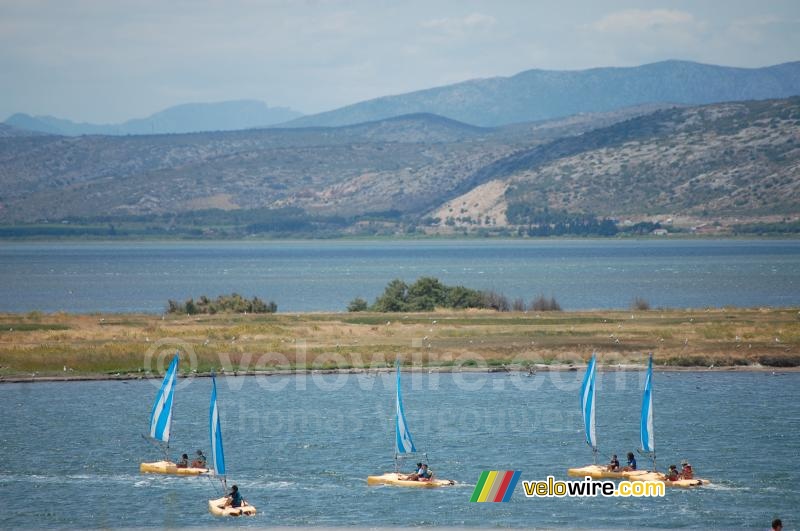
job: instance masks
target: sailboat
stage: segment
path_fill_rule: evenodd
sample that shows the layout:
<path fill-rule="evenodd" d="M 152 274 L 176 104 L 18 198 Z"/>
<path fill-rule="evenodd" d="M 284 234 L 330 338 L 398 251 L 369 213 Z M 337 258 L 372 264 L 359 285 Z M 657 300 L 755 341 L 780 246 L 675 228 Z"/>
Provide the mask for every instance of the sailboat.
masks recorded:
<path fill-rule="evenodd" d="M 656 458 L 654 434 L 653 401 L 653 362 L 652 355 L 650 353 L 643 394 L 640 422 L 640 453 L 651 458 L 653 471 L 638 475 L 632 479 L 646 481 L 663 481 L 667 486 L 689 488 L 709 484 L 710 480 L 700 479 L 680 479 L 673 481 L 666 480 L 664 475 L 656 471 Z"/>
<path fill-rule="evenodd" d="M 593 353 L 586 370 L 580 390 L 580 404 L 583 422 L 585 441 L 592 451 L 593 459 L 593 465 L 577 468 L 572 468 L 568 469 L 568 475 L 572 476 L 597 478 L 604 477 L 603 473 L 607 471 L 605 467 L 597 466 L 597 455 L 598 449 L 597 442 L 595 412 L 596 386 L 596 354 Z"/>
<path fill-rule="evenodd" d="M 580 391 L 580 401 L 586 442 L 592 450 L 594 464 L 582 467 L 568 469 L 568 475 L 579 477 L 590 477 L 594 479 L 605 478 L 628 478 L 644 473 L 640 471 L 609 471 L 607 466 L 597 465 L 597 455 L 598 451 L 595 414 L 596 384 L 596 355 L 594 352 L 586 370 Z"/>
<path fill-rule="evenodd" d="M 399 461 L 417 454 L 417 450 L 415 446 L 405 417 L 402 399 L 400 362 L 398 358 L 396 362 L 396 406 L 395 439 L 395 472 L 388 472 L 378 476 L 368 476 L 367 481 L 369 485 L 385 484 L 394 486 L 430 488 L 452 485 L 456 483 L 451 480 L 433 478 L 429 480 L 417 479 L 407 479 L 408 475 L 399 473 Z M 424 462 L 428 455 L 423 454 Z"/>
<path fill-rule="evenodd" d="M 212 373 L 212 390 L 209 413 L 209 427 L 212 452 L 211 453 L 213 461 L 213 471 L 215 476 L 220 479 L 223 488 L 223 492 L 227 492 L 226 475 L 221 427 L 217 402 L 215 377 Z M 224 495 L 220 498 L 214 499 L 208 501 L 209 511 L 216 516 L 252 516 L 256 514 L 256 508 L 243 500 L 241 507 L 232 507 L 227 505 L 228 501 L 228 497 Z"/>
<path fill-rule="evenodd" d="M 654 471 L 640 470 L 624 471 L 611 471 L 605 466 L 596 464 L 597 444 L 595 425 L 595 393 L 596 359 L 594 353 L 587 367 L 588 368 L 581 387 L 581 406 L 587 443 L 592 449 L 595 460 L 594 464 L 578 468 L 568 468 L 568 475 L 579 477 L 626 479 L 632 481 L 663 481 L 667 486 L 682 487 L 693 487 L 709 483 L 709 481 L 700 479 L 665 481 L 665 476 L 655 471 L 655 451 L 653 413 L 653 378 L 652 355 L 650 355 L 644 387 L 640 420 L 640 453 L 651 457 Z"/>
<path fill-rule="evenodd" d="M 176 386 L 179 357 L 177 353 L 172 360 L 165 374 L 164 379 L 157 395 L 151 412 L 149 434 L 144 437 L 160 447 L 164 454 L 164 460 L 139 464 L 141 473 L 155 473 L 188 476 L 194 476 L 207 473 L 208 469 L 192 467 L 178 467 L 176 463 L 169 460 L 168 453 L 171 430 L 174 392 Z"/>

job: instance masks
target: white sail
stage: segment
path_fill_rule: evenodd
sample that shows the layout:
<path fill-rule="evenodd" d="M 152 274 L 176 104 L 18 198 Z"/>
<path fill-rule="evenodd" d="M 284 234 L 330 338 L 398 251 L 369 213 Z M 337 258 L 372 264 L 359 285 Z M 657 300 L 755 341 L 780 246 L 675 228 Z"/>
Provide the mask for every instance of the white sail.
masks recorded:
<path fill-rule="evenodd" d="M 400 364 L 398 359 L 396 365 L 396 450 L 398 454 L 412 453 L 417 451 L 415 447 L 410 433 L 408 429 L 403 407 L 401 391 L 400 372 Z"/>
<path fill-rule="evenodd" d="M 161 441 L 169 443 L 172 416 L 173 397 L 177 376 L 177 372 L 179 357 L 177 353 L 170 364 L 155 400 L 151 413 L 149 434 L 152 439 Z"/>
<path fill-rule="evenodd" d="M 586 441 L 595 453 L 597 451 L 597 447 L 595 417 L 595 389 L 596 367 L 596 356 L 593 354 L 586 371 L 581 388 L 581 407 L 584 424 Z"/>
<path fill-rule="evenodd" d="M 211 453 L 213 461 L 213 469 L 216 475 L 224 478 L 225 474 L 225 469 L 224 452 L 222 439 L 221 426 L 217 402 L 216 384 L 214 375 L 212 373 L 212 390 L 209 414 L 210 437 L 211 445 Z"/>
<path fill-rule="evenodd" d="M 640 440 L 642 453 L 655 453 L 653 413 L 653 397 L 652 380 L 653 376 L 652 363 L 652 353 L 649 358 L 649 362 L 645 381 L 641 411 L 640 426 Z"/>

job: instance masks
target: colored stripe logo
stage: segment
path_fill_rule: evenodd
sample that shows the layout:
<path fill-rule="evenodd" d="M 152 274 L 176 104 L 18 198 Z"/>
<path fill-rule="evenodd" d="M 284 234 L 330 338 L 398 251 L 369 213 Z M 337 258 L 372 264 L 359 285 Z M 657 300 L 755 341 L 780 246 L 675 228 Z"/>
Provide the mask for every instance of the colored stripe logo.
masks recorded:
<path fill-rule="evenodd" d="M 471 497 L 470 502 L 505 502 L 509 501 L 522 471 L 507 470 L 509 471 L 483 471 L 473 492 Z"/>

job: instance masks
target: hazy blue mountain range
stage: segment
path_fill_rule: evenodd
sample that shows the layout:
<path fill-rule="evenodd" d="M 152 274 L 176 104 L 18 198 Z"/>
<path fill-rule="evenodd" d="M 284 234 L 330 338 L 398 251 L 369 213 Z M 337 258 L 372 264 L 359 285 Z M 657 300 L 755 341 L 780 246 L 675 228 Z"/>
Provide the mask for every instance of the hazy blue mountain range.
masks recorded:
<path fill-rule="evenodd" d="M 293 127 L 316 126 L 338 126 L 377 120 L 393 116 L 415 113 L 431 113 L 478 126 L 492 126 L 549 119 L 588 112 L 605 112 L 641 104 L 656 103 L 696 104 L 787 97 L 800 94 L 800 62 L 750 69 L 709 65 L 683 61 L 665 61 L 636 67 L 618 68 L 597 68 L 575 71 L 528 70 L 513 76 L 471 80 L 455 84 L 393 96 L 387 96 L 296 119 L 284 125 Z"/>
<path fill-rule="evenodd" d="M 241 100 L 213 103 L 192 103 L 173 106 L 143 119 L 133 119 L 120 124 L 104 124 L 76 123 L 71 121 L 50 116 L 32 116 L 22 113 L 15 114 L 7 119 L 5 123 L 19 129 L 69 136 L 86 135 L 128 135 L 184 133 L 203 131 L 226 131 L 264 127 L 283 122 L 303 115 L 299 112 L 283 107 L 269 107 L 264 102 L 252 100 Z"/>
<path fill-rule="evenodd" d="M 0 138 L 7 137 L 30 136 L 34 136 L 46 134 L 38 131 L 34 131 L 25 129 L 21 129 L 4 123 L 0 123 Z"/>

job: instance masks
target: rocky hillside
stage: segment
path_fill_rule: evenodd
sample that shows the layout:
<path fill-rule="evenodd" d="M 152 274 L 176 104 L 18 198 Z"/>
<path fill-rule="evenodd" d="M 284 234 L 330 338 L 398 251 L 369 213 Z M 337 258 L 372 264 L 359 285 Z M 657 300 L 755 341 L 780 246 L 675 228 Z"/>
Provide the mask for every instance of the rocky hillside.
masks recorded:
<path fill-rule="evenodd" d="M 593 217 L 640 221 L 691 219 L 691 224 L 796 218 L 800 213 L 800 98 L 688 107 L 642 106 L 617 112 L 572 116 L 564 119 L 485 129 L 425 113 L 335 128 L 270 129 L 177 135 L 109 136 L 8 136 L 0 139 L 0 223 L 11 228 L 1 234 L 57 234 L 51 223 L 88 227 L 88 234 L 98 235 L 128 227 L 135 234 L 189 233 L 193 235 L 238 236 L 257 233 L 308 235 L 355 233 L 440 232 L 483 232 L 509 235 L 555 218 L 582 216 L 580 223 L 594 223 Z M 49 224 L 46 229 L 15 230 L 19 224 Z"/>
<path fill-rule="evenodd" d="M 576 117 L 564 120 L 496 129 L 479 128 L 433 115 L 412 115 L 339 128 L 271 129 L 182 135 L 65 137 L 61 136 L 9 137 L 0 142 L 0 221 L 30 221 L 82 217 L 166 214 L 202 209 L 240 209 L 298 207 L 318 214 L 348 216 L 391 210 L 407 213 L 421 212 L 439 203 L 442 197 L 458 194 L 466 179 L 491 162 L 522 149 L 647 112 L 651 108 L 638 108 L 617 113 Z"/>
<path fill-rule="evenodd" d="M 432 113 L 475 125 L 492 126 L 556 118 L 590 112 L 607 112 L 635 105 L 659 102 L 678 104 L 702 104 L 718 102 L 787 97 L 800 94 L 800 61 L 768 67 L 749 69 L 708 65 L 684 61 L 665 61 L 636 67 L 620 68 L 598 68 L 576 71 L 527 70 L 514 76 L 475 80 L 399 95 L 382 97 L 323 113 L 303 117 L 286 124 L 293 126 L 337 126 L 381 119 L 404 114 L 423 112 Z"/>
<path fill-rule="evenodd" d="M 734 103 L 665 110 L 515 153 L 483 168 L 472 180 L 481 187 L 447 202 L 429 214 L 454 227 L 476 228 L 481 220 L 492 219 L 496 225 L 526 225 L 543 212 L 593 213 L 597 216 L 639 220 L 650 219 L 736 220 L 757 217 L 796 218 L 800 211 L 800 97 L 786 100 Z"/>

